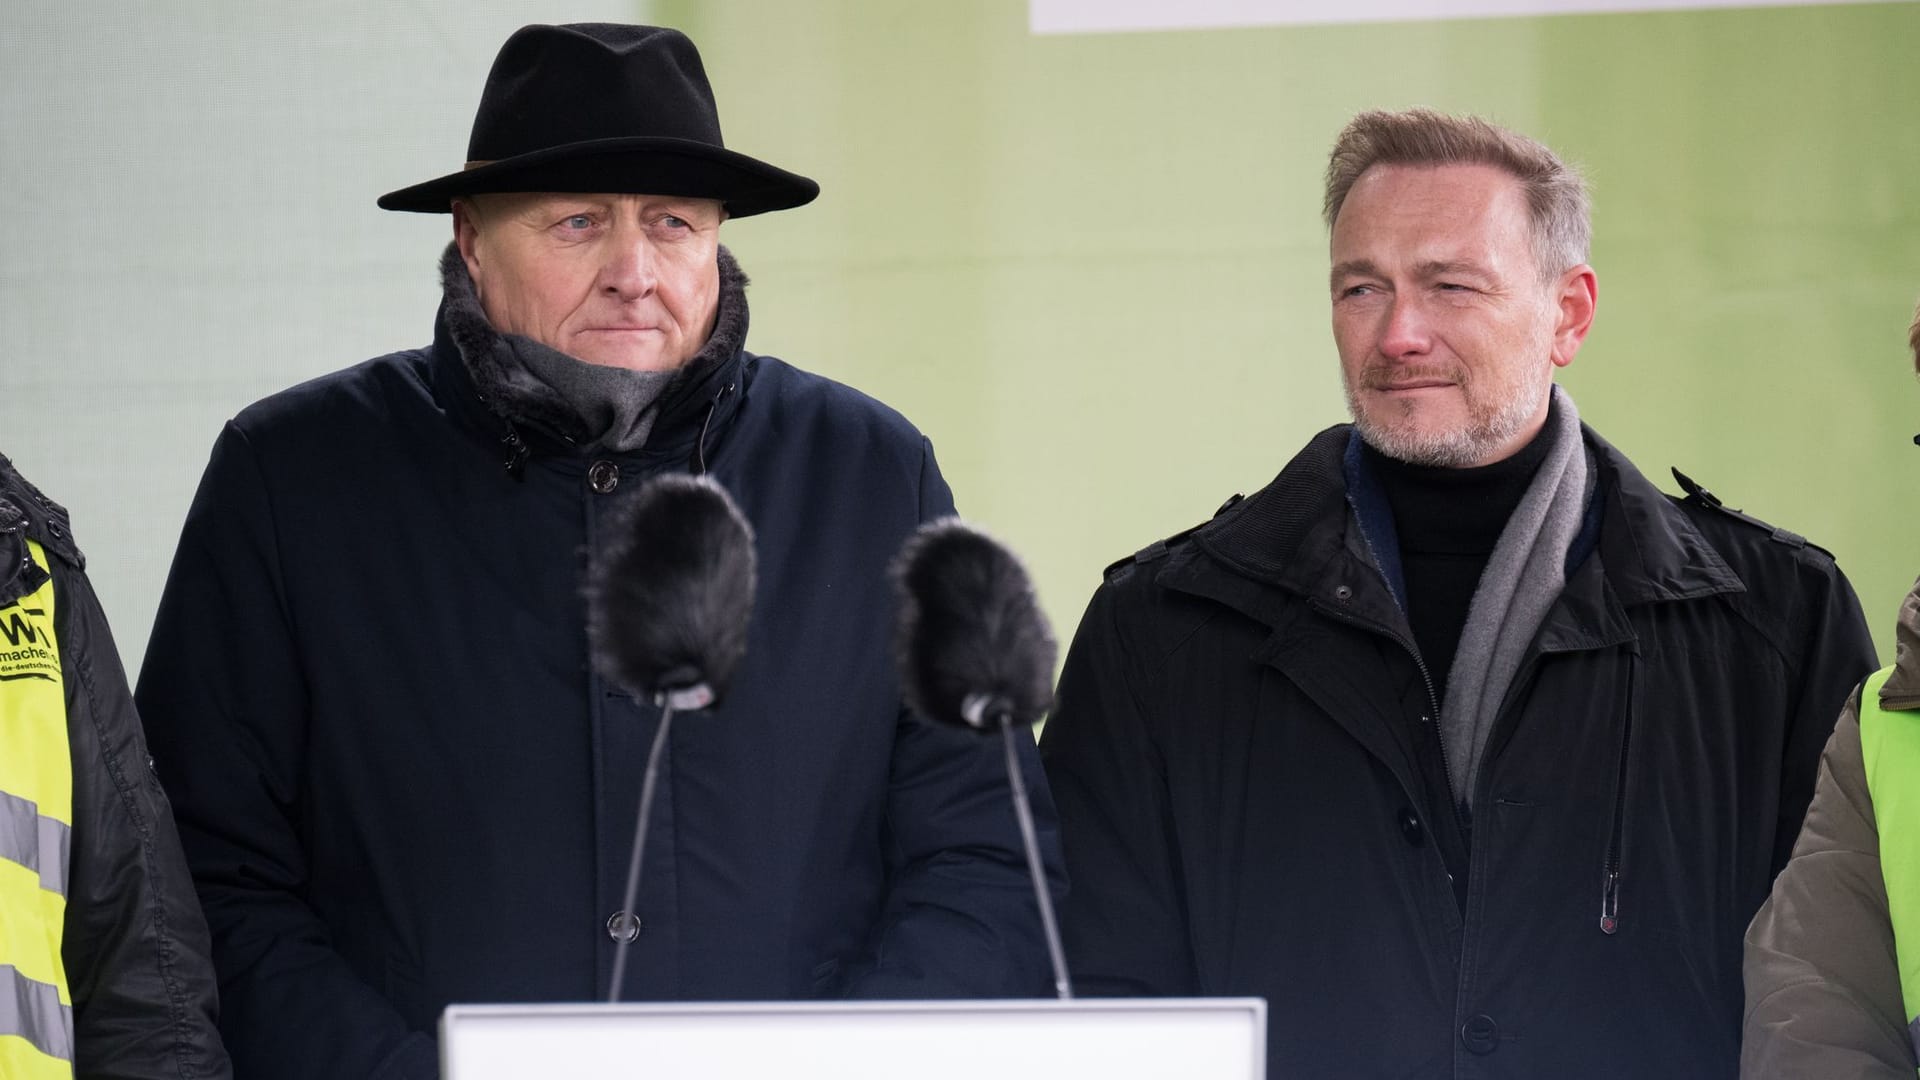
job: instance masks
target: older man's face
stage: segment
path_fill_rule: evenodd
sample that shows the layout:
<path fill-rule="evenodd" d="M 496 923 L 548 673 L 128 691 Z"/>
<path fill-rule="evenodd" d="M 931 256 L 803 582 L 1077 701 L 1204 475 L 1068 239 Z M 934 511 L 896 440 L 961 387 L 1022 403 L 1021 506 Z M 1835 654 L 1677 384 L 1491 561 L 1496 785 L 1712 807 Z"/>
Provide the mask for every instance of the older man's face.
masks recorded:
<path fill-rule="evenodd" d="M 1332 320 L 1350 411 L 1364 439 L 1387 456 L 1430 466 L 1469 467 L 1498 461 L 1522 448 L 1544 425 L 1554 369 L 1571 362 L 1592 320 L 1595 296 L 1595 273 L 1583 265 L 1544 280 L 1535 263 L 1524 192 L 1514 176 L 1488 165 L 1450 165 L 1435 167 L 1377 166 L 1364 173 L 1349 191 L 1332 231 Z"/>
<path fill-rule="evenodd" d="M 717 233 L 725 214 L 716 200 L 652 195 L 528 193 L 479 196 L 455 203 L 455 236 L 485 313 L 498 330 L 531 338 L 581 361 L 632 370 L 665 371 L 682 367 L 704 344 L 712 330 L 718 303 Z"/>

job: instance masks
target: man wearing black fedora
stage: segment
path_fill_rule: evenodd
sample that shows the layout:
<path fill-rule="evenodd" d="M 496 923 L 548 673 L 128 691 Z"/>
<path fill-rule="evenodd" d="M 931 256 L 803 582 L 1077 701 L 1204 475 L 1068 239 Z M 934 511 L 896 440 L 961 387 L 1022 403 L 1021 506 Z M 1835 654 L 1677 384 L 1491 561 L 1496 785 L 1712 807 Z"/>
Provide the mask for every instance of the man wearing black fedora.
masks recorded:
<path fill-rule="evenodd" d="M 887 562 L 920 522 L 953 512 L 928 440 L 895 412 L 849 388 L 746 350 L 746 278 L 717 237 L 724 220 L 804 205 L 818 194 L 814 182 L 724 148 L 711 92 L 694 46 L 675 30 L 595 24 L 522 28 L 501 49 L 483 92 L 463 170 L 383 196 L 385 209 L 452 213 L 455 237 L 441 261 L 444 294 L 430 347 L 381 357 L 267 398 L 243 411 L 222 432 L 186 523 L 144 666 L 138 696 L 213 933 L 227 1040 L 245 1076 L 432 1077 L 436 1017 L 449 1002 L 589 1000 L 605 993 L 617 940 L 631 943 L 623 999 L 1030 996 L 1047 987 L 1045 952 L 995 747 L 915 720 L 902 706 L 890 659 Z M 732 493 L 755 530 L 760 577 L 746 656 L 722 707 L 674 726 L 663 762 L 639 903 L 620 905 L 643 763 L 660 714 L 599 678 L 588 666 L 582 572 L 607 542 L 611 513 L 652 475 L 706 472 Z M 1059 882 L 1051 803 L 1035 791 L 1051 868 Z"/>

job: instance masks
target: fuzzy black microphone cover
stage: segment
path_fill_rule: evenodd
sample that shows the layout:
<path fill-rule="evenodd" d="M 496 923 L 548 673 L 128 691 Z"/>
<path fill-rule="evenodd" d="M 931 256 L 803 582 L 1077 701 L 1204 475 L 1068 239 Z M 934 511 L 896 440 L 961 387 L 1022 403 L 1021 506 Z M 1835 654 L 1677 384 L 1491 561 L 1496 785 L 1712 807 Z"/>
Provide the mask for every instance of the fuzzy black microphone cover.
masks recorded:
<path fill-rule="evenodd" d="M 706 477 L 670 473 L 652 480 L 607 523 L 607 539 L 587 569 L 588 629 L 593 662 L 600 674 L 636 695 L 649 700 L 660 693 L 705 684 L 721 699 L 745 650 L 755 587 L 756 563 L 751 528 L 722 487 Z"/>
<path fill-rule="evenodd" d="M 979 727 L 996 715 L 1007 715 L 1019 723 L 1036 723 L 1050 706 L 1056 645 L 1024 567 L 1008 548 L 954 517 L 923 525 L 904 546 L 891 569 L 900 605 L 895 639 L 896 657 L 907 702 L 918 713 L 937 722 Z"/>

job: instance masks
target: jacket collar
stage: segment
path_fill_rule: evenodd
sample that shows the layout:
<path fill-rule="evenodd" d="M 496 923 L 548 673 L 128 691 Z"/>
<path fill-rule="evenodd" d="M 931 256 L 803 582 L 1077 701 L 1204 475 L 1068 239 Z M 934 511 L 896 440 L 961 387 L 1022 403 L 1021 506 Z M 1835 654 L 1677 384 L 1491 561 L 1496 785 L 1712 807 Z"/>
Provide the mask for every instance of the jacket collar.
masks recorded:
<path fill-rule="evenodd" d="M 1197 532 L 1187 554 L 1169 560 L 1158 580 L 1165 586 L 1215 599 L 1270 625 L 1277 625 L 1289 596 L 1308 599 L 1314 606 L 1410 634 L 1375 553 L 1353 515 L 1344 463 L 1353 428 L 1343 424 L 1322 431 L 1266 486 Z M 1655 488 L 1621 453 L 1583 423 L 1582 432 L 1598 468 L 1596 497 L 1602 504 L 1596 555 L 1570 573 L 1562 605 L 1541 631 L 1543 648 L 1576 648 L 1618 638 L 1626 631 L 1621 608 L 1745 589 L 1738 576 L 1675 502 Z"/>
<path fill-rule="evenodd" d="M 498 435 L 511 472 L 531 454 L 570 454 L 586 437 L 585 424 L 561 397 L 528 373 L 521 354 L 548 348 L 532 339 L 497 331 L 481 309 L 470 277 L 456 246 L 450 243 L 440 259 L 443 297 L 436 319 L 433 358 L 437 382 L 450 390 L 442 404 Z M 703 471 L 707 440 L 724 428 L 743 398 L 741 382 L 747 354 L 743 348 L 749 321 L 745 290 L 749 280 L 724 245 L 718 249 L 720 290 L 714 330 L 706 343 L 661 395 L 659 419 L 639 456 L 690 455 L 697 471 Z"/>
<path fill-rule="evenodd" d="M 1893 671 L 1883 685 L 1880 694 L 1882 708 L 1897 710 L 1920 709 L 1920 581 L 1916 581 L 1914 588 L 1903 601 L 1899 613 L 1896 631 L 1896 652 Z"/>

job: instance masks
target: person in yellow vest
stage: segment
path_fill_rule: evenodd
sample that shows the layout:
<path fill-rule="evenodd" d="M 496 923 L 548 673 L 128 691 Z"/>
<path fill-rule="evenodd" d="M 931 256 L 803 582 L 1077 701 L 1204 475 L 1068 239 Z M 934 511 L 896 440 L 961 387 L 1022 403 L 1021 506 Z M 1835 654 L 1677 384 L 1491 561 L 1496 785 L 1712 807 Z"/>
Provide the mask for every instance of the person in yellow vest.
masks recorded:
<path fill-rule="evenodd" d="M 117 1080 L 231 1077 L 231 1069 L 216 1027 L 216 991 L 208 936 L 167 803 L 152 767 L 124 671 L 63 509 L 30 485 L 0 454 L 0 1078 L 7 1080 Z"/>
<path fill-rule="evenodd" d="M 1816 1078 L 1820 1080 L 1914 1079 L 1920 1058 L 1920 683 L 1920 581 L 1900 608 L 1895 664 L 1867 679 L 1846 706 L 1822 756 L 1816 790 L 1790 861 L 1748 930 L 1745 943 L 1746 1016 L 1743 1028 L 1742 1078 Z M 1916 371 L 1920 374 L 1920 312 L 1918 307 L 1908 334 Z"/>

